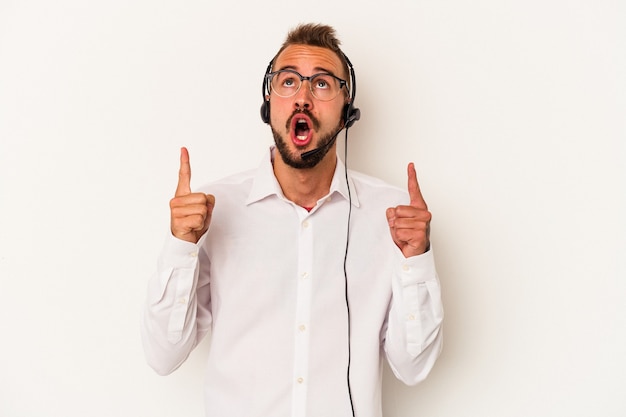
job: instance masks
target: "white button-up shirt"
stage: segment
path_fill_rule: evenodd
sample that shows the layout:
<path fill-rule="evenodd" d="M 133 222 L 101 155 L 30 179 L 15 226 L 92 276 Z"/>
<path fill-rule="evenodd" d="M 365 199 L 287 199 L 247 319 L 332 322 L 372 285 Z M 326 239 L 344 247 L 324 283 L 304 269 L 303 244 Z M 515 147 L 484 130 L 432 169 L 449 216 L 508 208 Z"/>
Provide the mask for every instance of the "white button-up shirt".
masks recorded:
<path fill-rule="evenodd" d="M 359 173 L 349 171 L 349 183 L 352 206 L 349 241 L 347 241 L 349 197 L 342 161 L 338 161 L 329 194 L 319 200 L 310 212 L 286 199 L 273 173 L 271 155 L 266 155 L 258 168 L 213 183 L 199 191 L 215 194 L 216 202 L 209 230 L 196 245 L 168 236 L 155 273 L 149 282 L 148 297 L 141 329 L 147 361 L 160 374 L 168 374 L 180 366 L 203 337 L 210 332 L 211 344 L 207 366 L 205 396 L 207 417 L 352 417 L 350 396 L 357 417 L 381 417 L 382 358 L 386 357 L 395 375 L 409 385 L 425 379 L 441 351 L 443 310 L 439 283 L 431 251 L 406 259 L 392 241 L 385 214 L 386 208 L 408 203 L 408 195 L 405 191 Z M 350 391 L 347 379 L 349 361 Z"/>

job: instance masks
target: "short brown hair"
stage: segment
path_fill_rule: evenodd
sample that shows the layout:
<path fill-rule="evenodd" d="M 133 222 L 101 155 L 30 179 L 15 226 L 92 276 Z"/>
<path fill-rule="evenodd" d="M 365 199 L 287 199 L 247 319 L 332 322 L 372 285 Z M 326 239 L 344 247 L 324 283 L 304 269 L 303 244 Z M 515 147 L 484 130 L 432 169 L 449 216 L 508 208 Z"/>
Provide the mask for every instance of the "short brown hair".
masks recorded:
<path fill-rule="evenodd" d="M 275 62 L 276 58 L 290 45 L 306 45 L 320 47 L 328 49 L 334 52 L 339 58 L 343 65 L 345 73 L 348 78 L 348 82 L 350 83 L 349 75 L 350 73 L 345 56 L 340 48 L 341 41 L 336 36 L 336 32 L 334 28 L 328 25 L 308 23 L 306 24 L 301 24 L 289 31 L 287 36 L 280 49 L 274 57 L 272 62 Z"/>

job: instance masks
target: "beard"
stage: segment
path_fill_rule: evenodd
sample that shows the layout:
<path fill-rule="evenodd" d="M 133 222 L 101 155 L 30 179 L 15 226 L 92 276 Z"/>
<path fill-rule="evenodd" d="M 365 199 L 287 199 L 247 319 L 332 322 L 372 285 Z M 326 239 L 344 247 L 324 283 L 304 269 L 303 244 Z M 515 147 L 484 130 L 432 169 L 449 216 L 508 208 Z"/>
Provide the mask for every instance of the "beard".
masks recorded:
<path fill-rule="evenodd" d="M 334 131 L 320 138 L 315 149 L 321 150 L 308 158 L 303 159 L 300 151 L 291 152 L 288 147 L 287 142 L 280 133 L 275 130 L 272 125 L 271 128 L 276 146 L 280 154 L 283 161 L 289 166 L 296 169 L 309 169 L 314 167 L 320 163 L 332 147 L 330 144 L 338 134 L 341 129 L 341 124 Z M 319 121 L 306 110 L 301 112 L 306 114 L 311 119 L 316 130 L 319 126 Z M 291 119 L 300 111 L 296 111 L 288 119 L 286 124 L 288 132 L 291 125 Z"/>

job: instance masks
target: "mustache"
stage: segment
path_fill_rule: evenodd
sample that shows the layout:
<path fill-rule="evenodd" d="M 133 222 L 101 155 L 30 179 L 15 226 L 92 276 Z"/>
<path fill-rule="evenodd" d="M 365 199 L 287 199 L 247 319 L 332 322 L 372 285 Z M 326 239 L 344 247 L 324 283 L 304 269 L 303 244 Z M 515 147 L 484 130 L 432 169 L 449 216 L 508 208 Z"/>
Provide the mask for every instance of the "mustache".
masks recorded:
<path fill-rule="evenodd" d="M 314 116 L 311 113 L 308 109 L 296 109 L 292 114 L 287 120 L 286 123 L 286 127 L 287 131 L 289 131 L 291 126 L 292 119 L 297 115 L 299 114 L 303 114 L 307 116 L 311 121 L 315 130 L 318 130 L 319 128 L 320 123 L 318 119 Z"/>

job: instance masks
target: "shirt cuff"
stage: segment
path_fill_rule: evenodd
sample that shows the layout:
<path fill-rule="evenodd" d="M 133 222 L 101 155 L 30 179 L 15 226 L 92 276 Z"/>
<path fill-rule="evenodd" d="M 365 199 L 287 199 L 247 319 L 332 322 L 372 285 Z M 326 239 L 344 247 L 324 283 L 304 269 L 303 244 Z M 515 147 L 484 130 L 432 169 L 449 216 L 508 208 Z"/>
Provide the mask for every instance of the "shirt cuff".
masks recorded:
<path fill-rule="evenodd" d="M 197 262 L 198 255 L 206 236 L 206 232 L 196 244 L 179 239 L 169 233 L 166 237 L 159 261 L 161 267 L 168 268 L 194 268 Z"/>
<path fill-rule="evenodd" d="M 405 258 L 401 251 L 398 250 L 396 258 L 398 262 L 399 267 L 397 275 L 399 278 L 401 286 L 404 287 L 424 282 L 437 280 L 433 251 L 432 247 L 426 252 L 420 255 Z"/>

